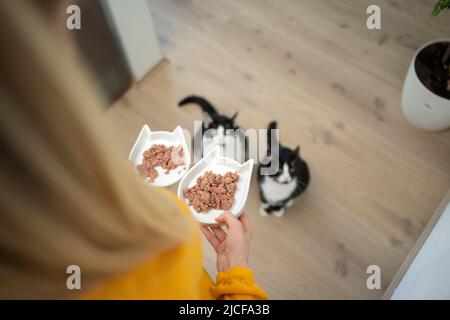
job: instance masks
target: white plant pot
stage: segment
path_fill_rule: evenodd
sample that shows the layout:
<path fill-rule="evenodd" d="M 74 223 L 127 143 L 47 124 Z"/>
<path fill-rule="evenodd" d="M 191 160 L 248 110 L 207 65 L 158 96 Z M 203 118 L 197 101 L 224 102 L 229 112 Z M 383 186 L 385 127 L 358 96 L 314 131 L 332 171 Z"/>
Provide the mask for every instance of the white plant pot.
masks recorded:
<path fill-rule="evenodd" d="M 437 39 L 425 44 L 416 51 L 413 58 L 406 76 L 403 88 L 402 97 L 402 107 L 405 117 L 415 126 L 421 129 L 432 131 L 438 131 L 450 128 L 450 100 L 436 94 L 426 88 L 418 77 L 415 67 L 416 58 L 422 49 L 434 43 L 441 42 L 450 42 L 450 39 Z"/>

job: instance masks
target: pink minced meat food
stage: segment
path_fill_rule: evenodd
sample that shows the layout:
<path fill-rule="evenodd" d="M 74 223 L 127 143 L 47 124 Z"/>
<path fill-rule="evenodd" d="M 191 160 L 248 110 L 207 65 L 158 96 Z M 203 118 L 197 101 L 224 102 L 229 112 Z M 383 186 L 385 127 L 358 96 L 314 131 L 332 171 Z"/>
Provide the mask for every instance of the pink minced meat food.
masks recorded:
<path fill-rule="evenodd" d="M 238 173 L 228 172 L 225 175 L 215 174 L 211 171 L 207 171 L 203 176 L 198 177 L 196 183 L 193 187 L 184 189 L 183 192 L 184 196 L 188 199 L 189 204 L 198 212 L 206 212 L 212 209 L 224 210 L 228 210 L 232 207 L 236 190 L 236 185 L 240 177 Z"/>
<path fill-rule="evenodd" d="M 173 146 L 167 147 L 161 144 L 155 144 L 145 151 L 143 155 L 143 163 L 136 167 L 139 173 L 144 176 L 149 178 L 152 183 L 158 176 L 158 172 L 155 168 L 159 166 L 166 170 L 165 173 L 168 174 L 170 170 L 177 168 L 179 166 L 184 164 L 184 157 L 183 150 L 182 146 Z"/>

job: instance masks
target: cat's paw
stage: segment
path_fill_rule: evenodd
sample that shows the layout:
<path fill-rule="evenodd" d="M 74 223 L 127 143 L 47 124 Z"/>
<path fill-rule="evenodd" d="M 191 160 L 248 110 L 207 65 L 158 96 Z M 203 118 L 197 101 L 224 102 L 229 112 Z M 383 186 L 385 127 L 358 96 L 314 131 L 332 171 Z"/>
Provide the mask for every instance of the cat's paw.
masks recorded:
<path fill-rule="evenodd" d="M 269 206 L 265 204 L 261 204 L 259 211 L 260 211 L 260 215 L 263 217 L 267 217 L 269 215 L 267 211 L 266 212 L 266 208 Z"/>
<path fill-rule="evenodd" d="M 281 210 L 274 210 L 273 213 L 276 217 L 281 218 L 283 216 L 285 211 L 284 208 L 279 209 Z"/>
<path fill-rule="evenodd" d="M 286 207 L 291 207 L 294 201 L 294 199 L 289 200 L 286 204 Z"/>

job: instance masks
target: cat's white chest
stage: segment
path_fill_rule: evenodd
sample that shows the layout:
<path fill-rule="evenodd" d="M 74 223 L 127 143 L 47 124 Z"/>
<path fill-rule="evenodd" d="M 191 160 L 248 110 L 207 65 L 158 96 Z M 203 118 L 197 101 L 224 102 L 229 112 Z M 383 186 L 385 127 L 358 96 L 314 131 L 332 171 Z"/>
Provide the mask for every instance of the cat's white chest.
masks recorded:
<path fill-rule="evenodd" d="M 286 184 L 282 184 L 275 182 L 272 178 L 266 177 L 261 185 L 261 188 L 265 198 L 270 204 L 274 204 L 287 199 L 292 193 L 296 188 L 296 183 L 295 179 Z"/>

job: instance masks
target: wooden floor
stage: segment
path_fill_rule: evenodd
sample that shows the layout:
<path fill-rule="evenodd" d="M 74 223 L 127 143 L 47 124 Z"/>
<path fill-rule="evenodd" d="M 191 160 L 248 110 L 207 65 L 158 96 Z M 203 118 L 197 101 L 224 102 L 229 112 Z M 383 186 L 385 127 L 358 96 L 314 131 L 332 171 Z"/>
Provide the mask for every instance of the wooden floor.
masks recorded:
<path fill-rule="evenodd" d="M 150 0 L 162 49 L 169 61 L 129 91 L 107 114 L 115 126 L 121 147 L 127 155 L 142 125 L 147 122 L 154 129 L 173 130 L 178 124 L 192 131 L 194 119 L 200 119 L 200 112 L 194 105 L 180 109 L 175 106 L 179 100 L 189 94 L 203 95 L 212 101 L 221 112 L 230 115 L 239 110 L 238 123 L 242 128 L 265 128 L 270 120 L 277 119 L 282 143 L 292 147 L 300 144 L 302 154 L 310 166 L 312 178 L 310 188 L 287 212 L 282 219 L 259 217 L 258 185 L 253 181 L 247 207 L 254 230 L 251 263 L 258 281 L 273 299 L 344 298 L 377 298 L 381 296 L 432 214 L 450 187 L 450 132 L 428 133 L 414 128 L 403 117 L 400 107 L 400 98 L 403 79 L 415 48 L 432 39 L 450 35 L 450 12 L 443 12 L 437 19 L 428 19 L 435 0 L 393 1 L 376 1 L 382 12 L 382 30 L 372 32 L 365 27 L 367 5 L 375 1 L 312 0 L 267 1 L 249 0 Z M 373 264 L 381 266 L 382 290 L 367 290 L 366 285 L 366 267 Z M 206 268 L 214 275 L 214 257 L 209 247 L 205 246 Z"/>

